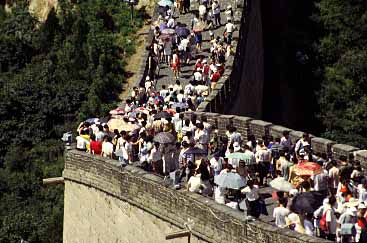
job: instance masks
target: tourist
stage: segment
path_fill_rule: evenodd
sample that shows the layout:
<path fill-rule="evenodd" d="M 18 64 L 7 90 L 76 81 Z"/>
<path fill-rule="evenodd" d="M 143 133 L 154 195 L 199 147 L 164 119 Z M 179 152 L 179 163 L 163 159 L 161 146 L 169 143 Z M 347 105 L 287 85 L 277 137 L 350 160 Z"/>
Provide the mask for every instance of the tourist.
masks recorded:
<path fill-rule="evenodd" d="M 214 20 L 216 27 L 220 27 L 221 25 L 221 15 L 220 17 L 221 12 L 220 5 L 218 1 L 219 0 L 213 0 L 212 7 L 212 11 L 214 18 Z"/>
<path fill-rule="evenodd" d="M 103 139 L 102 148 L 101 156 L 106 157 L 112 159 L 113 157 L 113 150 L 112 137 L 105 135 Z"/>
<path fill-rule="evenodd" d="M 286 199 L 284 198 L 279 198 L 278 205 L 275 209 L 274 207 L 273 216 L 275 219 L 275 225 L 279 227 L 284 227 L 286 224 L 286 220 L 285 220 L 287 215 L 291 213 L 290 212 L 286 207 Z"/>
<path fill-rule="evenodd" d="M 257 218 L 260 216 L 260 212 L 259 207 L 260 209 L 259 202 L 259 190 L 257 185 L 254 185 L 254 183 L 252 180 L 248 180 L 250 181 L 247 181 L 247 187 L 240 191 L 246 195 L 246 199 L 248 202 L 248 215 Z"/>
<path fill-rule="evenodd" d="M 96 135 L 94 134 L 93 133 L 90 137 L 91 140 L 90 145 L 90 153 L 96 155 L 101 155 L 102 151 L 102 144 L 101 142 L 96 140 Z"/>

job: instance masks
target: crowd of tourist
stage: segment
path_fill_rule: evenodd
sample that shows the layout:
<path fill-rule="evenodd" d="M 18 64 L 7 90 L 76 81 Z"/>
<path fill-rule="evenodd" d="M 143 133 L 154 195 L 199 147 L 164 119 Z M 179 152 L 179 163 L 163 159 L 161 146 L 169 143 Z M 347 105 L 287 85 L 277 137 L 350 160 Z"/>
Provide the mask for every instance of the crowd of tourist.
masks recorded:
<path fill-rule="evenodd" d="M 316 236 L 339 242 L 367 242 L 367 180 L 359 162 L 342 156 L 336 160 L 325 154 L 313 154 L 310 136 L 306 133 L 296 143 L 292 143 L 289 132 L 285 131 L 282 137 L 274 138 L 270 136 L 256 137 L 252 135 L 244 138 L 232 124 L 228 124 L 225 135 L 220 136 L 217 128 L 210 124 L 205 117 L 198 117 L 194 114 L 185 118 L 184 111 L 195 111 L 198 106 L 214 88 L 224 71 L 226 60 L 231 53 L 232 34 L 237 29 L 233 24 L 233 11 L 230 5 L 225 7 L 226 22 L 222 36 L 215 36 L 213 29 L 222 27 L 221 6 L 225 1 L 201 1 L 189 27 L 177 22 L 175 16 L 188 13 L 192 10 L 189 1 L 183 0 L 162 8 L 161 14 L 153 26 L 154 37 L 150 50 L 148 65 L 149 71 L 144 83 L 132 89 L 131 94 L 122 107 L 112 110 L 108 119 L 90 118 L 78 127 L 77 149 L 96 155 L 118 160 L 121 166 L 132 164 L 140 166 L 146 170 L 171 179 L 175 188 L 185 188 L 189 191 L 213 198 L 216 202 L 245 212 L 246 219 L 258 218 L 263 214 L 268 214 L 264 196 L 260 189 L 270 185 L 274 191 L 272 198 L 278 202 L 272 213 L 276 226 L 289 229 L 312 236 Z M 203 31 L 209 31 L 211 40 L 210 57 L 202 56 L 202 35 Z M 160 69 L 165 65 L 172 70 L 172 83 L 159 85 Z M 182 84 L 180 78 L 182 65 L 192 65 L 192 80 L 187 84 Z"/>

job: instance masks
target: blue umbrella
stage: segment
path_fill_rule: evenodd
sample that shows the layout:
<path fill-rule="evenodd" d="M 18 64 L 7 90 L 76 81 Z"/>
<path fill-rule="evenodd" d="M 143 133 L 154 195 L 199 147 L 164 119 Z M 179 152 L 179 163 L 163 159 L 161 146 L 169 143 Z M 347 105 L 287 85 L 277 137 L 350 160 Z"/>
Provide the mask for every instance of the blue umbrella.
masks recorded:
<path fill-rule="evenodd" d="M 177 36 L 182 37 L 186 37 L 190 35 L 190 30 L 185 27 L 177 27 L 175 31 L 176 31 Z"/>
<path fill-rule="evenodd" d="M 167 6 L 171 7 L 173 4 L 173 2 L 169 0 L 160 0 L 158 3 L 159 6 L 163 6 L 163 7 Z"/>
<path fill-rule="evenodd" d="M 246 182 L 239 174 L 231 172 L 227 172 L 229 173 L 223 173 L 218 175 L 214 177 L 214 183 L 221 187 L 233 189 L 239 189 L 245 186 L 246 186 Z"/>

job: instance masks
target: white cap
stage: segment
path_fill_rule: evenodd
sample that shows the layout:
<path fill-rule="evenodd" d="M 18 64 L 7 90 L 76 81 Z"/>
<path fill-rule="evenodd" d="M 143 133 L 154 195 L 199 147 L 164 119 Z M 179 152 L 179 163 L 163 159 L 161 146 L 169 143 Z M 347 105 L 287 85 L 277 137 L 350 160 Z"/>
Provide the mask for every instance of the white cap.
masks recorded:
<path fill-rule="evenodd" d="M 148 76 L 146 76 L 146 81 L 150 80 L 150 77 Z"/>

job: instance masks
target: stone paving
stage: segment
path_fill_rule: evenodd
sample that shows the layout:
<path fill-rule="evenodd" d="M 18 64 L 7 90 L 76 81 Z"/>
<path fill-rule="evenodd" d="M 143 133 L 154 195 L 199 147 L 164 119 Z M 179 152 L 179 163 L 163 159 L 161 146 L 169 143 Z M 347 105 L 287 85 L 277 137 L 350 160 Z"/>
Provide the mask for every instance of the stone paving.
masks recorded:
<path fill-rule="evenodd" d="M 200 57 L 207 59 L 210 54 L 210 39 L 209 30 L 204 30 L 202 34 L 203 39 L 201 51 L 197 53 L 196 48 L 192 48 L 192 52 L 193 60 L 191 60 L 189 64 L 181 65 L 181 72 L 179 76 L 179 79 L 183 87 L 188 84 L 191 79 L 192 81 L 194 67 L 196 60 Z M 161 64 L 160 68 L 160 75 L 156 85 L 157 90 L 161 89 L 163 84 L 167 86 L 175 83 L 175 79 L 171 68 L 166 65 L 168 64 Z M 225 8 L 230 4 L 235 14 L 235 0 L 227 1 L 220 1 L 222 11 L 221 14 L 221 24 L 223 25 L 213 30 L 215 37 L 220 36 L 222 40 L 225 27 L 226 22 Z M 186 25 L 188 29 L 191 29 L 191 21 L 194 17 L 194 11 L 198 9 L 199 3 L 192 3 L 190 8 L 192 11 L 186 14 L 182 14 L 176 13 L 175 16 L 176 17 L 175 22 L 179 22 Z M 238 28 L 240 27 L 236 26 Z"/>
<path fill-rule="evenodd" d="M 179 78 L 182 86 L 186 86 L 193 77 L 193 73 L 194 67 L 196 60 L 200 57 L 207 59 L 210 54 L 210 39 L 209 30 L 205 30 L 202 34 L 203 38 L 202 48 L 201 52 L 196 52 L 196 49 L 192 53 L 193 58 L 189 64 L 183 65 L 181 63 L 181 72 Z M 260 192 L 265 200 L 269 216 L 261 215 L 261 220 L 268 222 L 273 222 L 272 213 L 275 206 L 276 202 L 271 196 L 274 190 L 270 187 L 260 188 Z M 160 75 L 156 85 L 157 89 L 160 90 L 163 84 L 167 86 L 175 83 L 175 79 L 171 68 L 166 65 L 168 64 L 161 64 Z M 227 5 L 231 4 L 233 9 L 236 21 L 236 16 L 241 15 L 241 13 L 236 12 L 235 2 L 234 0 L 228 1 L 223 0 L 220 2 L 222 11 L 221 14 L 221 20 L 222 26 L 213 30 L 215 37 L 219 36 L 223 38 L 224 29 L 226 22 L 226 16 L 224 12 Z M 176 13 L 176 17 L 175 22 L 179 22 L 187 25 L 190 30 L 191 26 L 191 20 L 194 16 L 193 12 L 185 14 L 180 14 Z M 191 4 L 191 10 L 197 10 L 199 5 L 196 3 Z M 239 28 L 238 23 L 235 22 L 236 27 Z"/>

